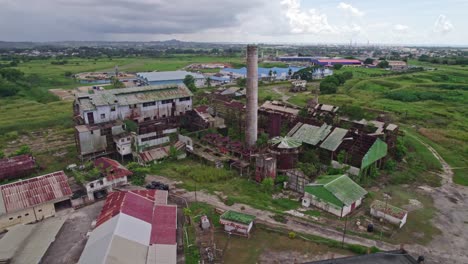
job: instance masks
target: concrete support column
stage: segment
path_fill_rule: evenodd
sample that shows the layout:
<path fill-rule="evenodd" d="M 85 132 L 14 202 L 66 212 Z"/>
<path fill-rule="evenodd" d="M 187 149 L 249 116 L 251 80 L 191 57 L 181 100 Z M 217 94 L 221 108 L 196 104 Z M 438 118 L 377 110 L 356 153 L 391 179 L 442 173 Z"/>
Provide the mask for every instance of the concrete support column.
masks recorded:
<path fill-rule="evenodd" d="M 246 142 L 247 146 L 251 147 L 255 145 L 257 140 L 258 120 L 258 58 L 257 45 L 247 45 L 247 93 L 246 91 L 247 102 L 246 111 L 247 109 L 246 118 Z"/>

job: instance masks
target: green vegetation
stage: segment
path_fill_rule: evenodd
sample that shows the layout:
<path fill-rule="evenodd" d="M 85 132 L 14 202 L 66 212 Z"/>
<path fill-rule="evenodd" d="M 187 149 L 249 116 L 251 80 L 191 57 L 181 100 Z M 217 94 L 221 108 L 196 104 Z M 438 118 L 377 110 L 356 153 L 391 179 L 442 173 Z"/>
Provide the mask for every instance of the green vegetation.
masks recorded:
<path fill-rule="evenodd" d="M 434 65 L 413 61 L 409 61 L 410 65 L 414 64 L 438 68 L 434 71 L 424 71 L 405 73 L 396 73 L 379 69 L 354 68 L 348 67 L 342 68 L 339 72 L 352 71 L 354 78 L 338 88 L 337 94 L 320 96 L 320 102 L 340 106 L 348 114 L 369 119 L 356 106 L 367 112 L 367 108 L 386 112 L 398 123 L 403 124 L 405 130 L 434 147 L 453 168 L 468 168 L 468 148 L 465 143 L 468 139 L 468 114 L 467 110 L 468 94 L 466 83 L 468 82 L 468 72 L 460 66 Z M 434 160 L 434 165 L 430 166 L 426 161 L 415 161 L 424 158 L 425 154 L 432 155 L 426 150 L 422 156 L 416 151 L 424 151 L 425 147 L 415 142 L 406 142 L 417 146 L 408 161 L 421 164 L 428 164 L 424 170 L 425 165 L 416 170 L 412 169 L 412 164 L 401 164 L 403 168 L 398 168 L 399 173 L 404 172 L 404 178 L 411 178 L 415 181 L 419 181 L 421 177 L 432 177 L 428 170 L 438 167 L 439 162 Z M 468 175 L 461 169 L 455 169 L 454 181 L 459 184 L 468 185 Z M 293 103 L 304 106 L 307 100 L 312 95 L 297 95 L 289 101 Z M 405 172 L 404 168 L 408 168 L 410 170 Z M 431 179 L 432 185 L 437 185 Z"/>
<path fill-rule="evenodd" d="M 197 190 L 205 190 L 209 193 L 221 192 L 228 197 L 228 200 L 234 203 L 241 203 L 246 204 L 258 209 L 269 210 L 275 212 L 281 212 L 293 209 L 297 209 L 300 205 L 297 201 L 286 199 L 273 199 L 270 193 L 259 191 L 259 184 L 249 179 L 236 176 L 237 172 L 224 169 L 217 169 L 211 166 L 203 165 L 198 162 L 188 159 L 175 162 L 169 161 L 159 164 L 155 164 L 150 167 L 151 173 L 158 175 L 163 175 L 174 180 L 182 181 L 181 187 L 191 191 Z"/>
<path fill-rule="evenodd" d="M 183 82 L 192 92 L 196 90 L 195 82 L 195 78 L 191 75 L 186 75 L 183 81 Z"/>

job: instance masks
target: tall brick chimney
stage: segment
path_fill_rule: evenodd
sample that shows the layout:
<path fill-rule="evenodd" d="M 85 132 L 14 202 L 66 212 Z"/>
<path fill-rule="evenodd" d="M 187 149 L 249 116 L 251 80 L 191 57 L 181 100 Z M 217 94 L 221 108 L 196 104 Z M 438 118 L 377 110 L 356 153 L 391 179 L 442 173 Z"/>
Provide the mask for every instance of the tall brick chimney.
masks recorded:
<path fill-rule="evenodd" d="M 246 111 L 247 109 L 246 118 L 246 142 L 247 146 L 251 147 L 255 145 L 257 140 L 258 120 L 258 60 L 257 45 L 247 45 L 247 89 L 246 94 L 247 100 Z"/>

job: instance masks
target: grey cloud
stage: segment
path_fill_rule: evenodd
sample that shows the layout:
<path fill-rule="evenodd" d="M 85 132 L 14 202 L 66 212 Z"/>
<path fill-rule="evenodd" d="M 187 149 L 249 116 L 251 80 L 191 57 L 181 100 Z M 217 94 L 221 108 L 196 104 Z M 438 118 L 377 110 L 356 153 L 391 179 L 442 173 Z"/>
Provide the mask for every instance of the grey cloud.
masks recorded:
<path fill-rule="evenodd" d="M 51 39 L 55 40 L 83 38 L 94 39 L 106 39 L 105 35 L 120 34 L 175 34 L 196 33 L 206 30 L 239 27 L 244 21 L 239 17 L 265 4 L 266 0 L 247 0 L 227 1 L 205 0 L 194 1 L 186 0 L 55 0 L 18 0 L 1 3 L 0 18 L 3 24 L 8 23 L 8 27 L 0 26 L 0 39 L 9 40 L 33 40 L 38 37 L 44 40 Z"/>

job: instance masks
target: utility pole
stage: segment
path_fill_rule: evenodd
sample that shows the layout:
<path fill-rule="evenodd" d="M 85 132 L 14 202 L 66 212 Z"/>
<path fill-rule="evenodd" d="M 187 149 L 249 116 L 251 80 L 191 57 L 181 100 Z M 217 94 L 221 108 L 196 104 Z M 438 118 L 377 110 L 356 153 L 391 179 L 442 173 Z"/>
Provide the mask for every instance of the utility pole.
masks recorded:
<path fill-rule="evenodd" d="M 380 240 L 382 240 L 383 228 L 383 223 L 385 220 L 386 216 L 386 212 L 388 203 L 389 195 L 388 195 L 385 193 L 384 192 L 385 206 L 383 219 L 381 225 Z"/>
<path fill-rule="evenodd" d="M 343 232 L 342 241 L 342 248 L 344 248 L 344 243 L 345 237 L 347 226 L 347 220 L 348 216 L 346 214 L 345 219 L 345 224 Z M 343 203 L 343 205 L 342 212 L 345 205 Z"/>

